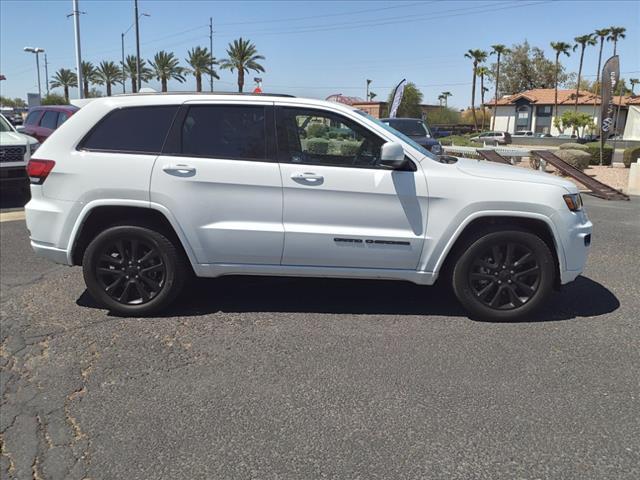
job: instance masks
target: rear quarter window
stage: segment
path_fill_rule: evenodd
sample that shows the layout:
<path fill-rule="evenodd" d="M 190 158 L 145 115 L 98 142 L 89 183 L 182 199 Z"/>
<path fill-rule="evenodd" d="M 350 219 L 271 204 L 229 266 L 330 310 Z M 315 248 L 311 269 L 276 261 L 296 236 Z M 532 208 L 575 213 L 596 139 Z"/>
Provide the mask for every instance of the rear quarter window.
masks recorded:
<path fill-rule="evenodd" d="M 157 154 L 161 152 L 163 144 L 174 117 L 179 107 L 175 105 L 169 106 L 129 107 L 115 110 L 106 115 L 85 137 L 78 148 L 85 150 L 130 153 L 142 153 Z"/>

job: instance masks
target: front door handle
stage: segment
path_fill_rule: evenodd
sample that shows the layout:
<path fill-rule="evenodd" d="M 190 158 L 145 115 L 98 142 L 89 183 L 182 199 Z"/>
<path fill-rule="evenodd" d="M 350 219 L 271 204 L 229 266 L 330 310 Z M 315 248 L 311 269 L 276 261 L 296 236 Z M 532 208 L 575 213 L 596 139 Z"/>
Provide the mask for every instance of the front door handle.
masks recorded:
<path fill-rule="evenodd" d="M 323 182 L 324 178 L 323 176 L 310 172 L 306 172 L 304 173 L 295 173 L 290 177 L 295 181 L 301 181 L 311 183 L 319 184 Z"/>
<path fill-rule="evenodd" d="M 184 164 L 171 164 L 163 167 L 163 171 L 169 174 L 179 176 L 192 176 L 196 173 L 196 168 L 192 166 Z"/>

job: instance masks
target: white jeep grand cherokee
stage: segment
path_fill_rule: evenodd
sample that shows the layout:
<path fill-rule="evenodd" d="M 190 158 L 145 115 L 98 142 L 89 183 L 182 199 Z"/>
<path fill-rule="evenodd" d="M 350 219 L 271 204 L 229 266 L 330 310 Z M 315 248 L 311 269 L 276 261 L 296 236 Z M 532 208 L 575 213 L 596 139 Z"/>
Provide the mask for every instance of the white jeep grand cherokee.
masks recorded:
<path fill-rule="evenodd" d="M 206 94 L 142 94 L 95 99 L 74 115 L 43 144 L 28 165 L 32 198 L 25 210 L 32 246 L 38 254 L 65 265 L 82 265 L 87 289 L 100 304 L 122 315 L 146 315 L 164 308 L 177 296 L 188 276 L 213 277 L 235 274 L 395 279 L 431 286 L 438 278 L 452 283 L 456 296 L 469 312 L 479 318 L 510 320 L 528 315 L 546 300 L 553 287 L 576 279 L 585 265 L 592 229 L 574 184 L 554 176 L 509 166 L 463 159 L 447 164 L 395 130 L 360 111 L 341 104 L 283 96 Z"/>

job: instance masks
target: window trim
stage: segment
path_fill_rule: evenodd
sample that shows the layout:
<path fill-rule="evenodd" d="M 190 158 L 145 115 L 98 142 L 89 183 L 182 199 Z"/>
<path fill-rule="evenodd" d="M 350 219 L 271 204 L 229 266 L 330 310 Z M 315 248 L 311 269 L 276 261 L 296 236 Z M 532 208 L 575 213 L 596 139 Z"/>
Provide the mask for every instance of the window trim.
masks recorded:
<path fill-rule="evenodd" d="M 305 111 L 317 112 L 326 116 L 332 116 L 344 119 L 350 123 L 356 125 L 381 141 L 383 145 L 389 141 L 382 137 L 376 132 L 352 118 L 346 116 L 341 112 L 337 112 L 320 108 L 314 106 L 302 105 L 276 105 L 275 109 L 276 117 L 276 141 L 278 148 L 278 163 L 296 165 L 320 166 L 325 167 L 350 168 L 389 171 L 394 171 L 382 165 L 373 166 L 371 165 L 353 165 L 326 163 L 310 163 L 286 161 L 281 160 L 281 155 L 289 155 L 289 148 L 281 152 L 279 139 L 278 120 L 282 121 L 281 112 L 286 109 L 291 109 Z M 412 165 L 415 162 L 411 161 Z"/>
<path fill-rule="evenodd" d="M 201 158 L 205 159 L 268 163 L 277 163 L 277 138 L 275 138 L 275 111 L 272 103 L 243 103 L 211 102 L 193 103 L 189 102 L 181 105 L 167 136 L 161 155 L 166 156 L 189 158 Z M 182 130 L 184 122 L 189 112 L 192 107 L 258 107 L 264 109 L 265 157 L 261 159 L 241 157 L 223 157 L 200 154 L 182 153 Z"/>
<path fill-rule="evenodd" d="M 160 155 L 162 152 L 176 117 L 180 111 L 180 104 L 163 104 L 161 105 L 142 105 L 118 107 L 111 110 L 98 121 L 91 128 L 82 138 L 76 147 L 76 151 L 81 151 L 103 153 L 134 154 L 143 155 Z M 158 108 L 160 107 L 165 108 L 170 107 L 175 108 L 174 115 L 160 147 L 158 151 L 154 152 L 148 151 L 131 150 L 109 149 L 88 148 L 84 146 L 88 139 L 96 129 L 112 115 L 119 111 L 142 108 Z"/>

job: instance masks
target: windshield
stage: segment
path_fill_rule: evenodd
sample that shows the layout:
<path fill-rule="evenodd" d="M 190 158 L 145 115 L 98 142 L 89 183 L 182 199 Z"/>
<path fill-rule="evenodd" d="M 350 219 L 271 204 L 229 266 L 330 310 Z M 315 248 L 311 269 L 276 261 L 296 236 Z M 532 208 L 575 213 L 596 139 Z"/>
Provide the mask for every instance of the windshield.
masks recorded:
<path fill-rule="evenodd" d="M 387 123 L 393 128 L 409 136 L 422 136 L 431 137 L 430 133 L 423 121 L 419 120 L 387 120 L 382 123 Z"/>
<path fill-rule="evenodd" d="M 356 112 L 384 129 L 400 139 L 418 151 L 422 154 L 432 159 L 436 160 L 435 155 L 430 152 L 425 148 L 417 143 L 408 136 L 376 118 L 361 110 L 356 110 Z"/>
<path fill-rule="evenodd" d="M 5 118 L 4 116 L 0 116 L 0 132 L 11 132 L 14 130 L 13 129 L 9 123 Z"/>

